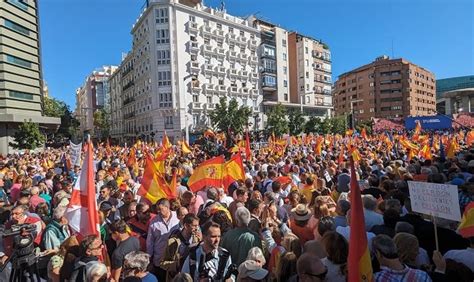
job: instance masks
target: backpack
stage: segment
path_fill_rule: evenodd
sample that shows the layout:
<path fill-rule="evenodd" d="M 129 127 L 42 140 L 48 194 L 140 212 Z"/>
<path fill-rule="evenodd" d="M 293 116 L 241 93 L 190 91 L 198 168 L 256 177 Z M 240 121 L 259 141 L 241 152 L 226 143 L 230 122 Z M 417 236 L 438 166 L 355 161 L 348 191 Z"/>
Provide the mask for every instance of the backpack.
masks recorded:
<path fill-rule="evenodd" d="M 84 281 L 86 280 L 86 263 L 79 260 L 81 259 L 78 258 L 75 263 L 74 268 L 71 275 L 69 279 L 65 280 L 69 282 Z"/>
<path fill-rule="evenodd" d="M 229 277 L 226 277 L 230 274 L 233 274 L 229 270 L 233 268 L 234 267 L 230 267 L 225 276 L 224 274 L 227 262 L 228 261 L 230 257 L 230 253 L 226 250 L 220 247 L 218 249 L 218 253 L 219 259 L 218 268 L 215 276 L 211 278 L 213 282 L 214 281 L 223 281 Z M 190 249 L 189 258 L 189 266 L 190 274 L 193 279 L 196 271 L 196 266 L 197 262 L 196 257 L 196 253 L 199 246 L 200 245 L 196 246 L 195 246 Z M 200 263 L 200 267 L 202 267 L 202 263 Z"/>

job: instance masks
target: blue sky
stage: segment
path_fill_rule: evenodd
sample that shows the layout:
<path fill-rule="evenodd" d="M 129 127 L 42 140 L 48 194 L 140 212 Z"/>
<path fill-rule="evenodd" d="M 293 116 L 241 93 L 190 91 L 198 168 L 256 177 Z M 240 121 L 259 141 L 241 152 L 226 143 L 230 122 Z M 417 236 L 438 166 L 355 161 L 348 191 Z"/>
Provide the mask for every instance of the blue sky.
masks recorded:
<path fill-rule="evenodd" d="M 376 57 L 384 54 L 407 59 L 434 72 L 437 78 L 470 75 L 474 74 L 474 5 L 472 0 L 228 0 L 224 3 L 229 14 L 245 17 L 254 13 L 287 29 L 321 39 L 329 45 L 332 53 L 334 81 L 340 74 L 372 61 Z M 86 76 L 96 68 L 104 65 L 119 64 L 122 52 L 128 52 L 131 47 L 131 39 L 130 30 L 146 0 L 41 0 L 40 5 L 43 73 L 49 87 L 50 95 L 65 101 L 73 108 L 75 103 L 75 89 L 81 86 Z M 220 5 L 221 0 L 206 0 L 205 5 L 216 7 Z"/>

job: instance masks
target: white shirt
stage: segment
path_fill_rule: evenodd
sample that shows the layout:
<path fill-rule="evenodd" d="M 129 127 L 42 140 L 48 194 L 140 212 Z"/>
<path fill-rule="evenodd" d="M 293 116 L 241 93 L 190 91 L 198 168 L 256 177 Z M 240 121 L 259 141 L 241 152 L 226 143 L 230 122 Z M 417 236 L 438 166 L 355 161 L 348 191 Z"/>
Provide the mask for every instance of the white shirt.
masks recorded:
<path fill-rule="evenodd" d="M 466 248 L 468 249 L 460 250 L 451 250 L 445 253 L 444 258 L 447 259 L 451 259 L 457 262 L 465 264 L 468 267 L 474 272 L 474 248 Z"/>

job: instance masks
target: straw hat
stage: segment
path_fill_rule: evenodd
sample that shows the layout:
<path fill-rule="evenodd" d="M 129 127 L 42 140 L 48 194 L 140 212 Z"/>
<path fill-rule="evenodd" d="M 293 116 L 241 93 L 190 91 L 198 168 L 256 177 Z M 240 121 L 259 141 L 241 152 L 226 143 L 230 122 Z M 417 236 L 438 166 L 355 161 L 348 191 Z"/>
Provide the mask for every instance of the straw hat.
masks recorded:
<path fill-rule="evenodd" d="M 296 220 L 299 221 L 305 221 L 310 219 L 312 214 L 311 213 L 305 204 L 298 204 L 296 207 L 291 210 L 292 217 Z"/>

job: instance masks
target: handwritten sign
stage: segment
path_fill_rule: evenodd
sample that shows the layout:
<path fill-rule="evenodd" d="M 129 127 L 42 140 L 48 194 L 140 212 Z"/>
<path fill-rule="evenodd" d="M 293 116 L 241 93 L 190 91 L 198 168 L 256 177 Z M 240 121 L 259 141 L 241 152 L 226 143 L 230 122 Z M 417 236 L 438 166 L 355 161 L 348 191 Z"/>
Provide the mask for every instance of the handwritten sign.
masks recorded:
<path fill-rule="evenodd" d="M 440 184 L 409 181 L 408 183 L 412 210 L 416 212 L 456 221 L 461 221 L 458 193 L 457 185 Z"/>
<path fill-rule="evenodd" d="M 75 166 L 80 166 L 81 158 L 82 143 L 76 144 L 75 144 L 70 141 L 70 156 L 71 164 Z"/>

